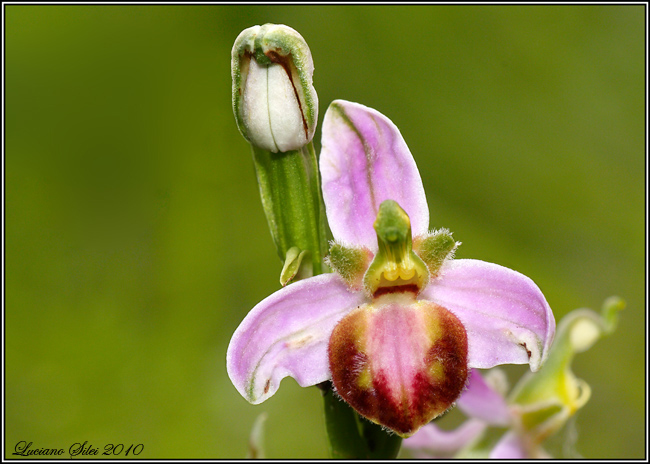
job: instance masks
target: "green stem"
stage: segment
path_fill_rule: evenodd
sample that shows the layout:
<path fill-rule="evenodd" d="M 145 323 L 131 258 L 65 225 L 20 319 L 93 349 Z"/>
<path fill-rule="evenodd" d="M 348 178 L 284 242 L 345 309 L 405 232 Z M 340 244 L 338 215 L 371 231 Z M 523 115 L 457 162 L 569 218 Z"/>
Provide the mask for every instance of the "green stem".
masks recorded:
<path fill-rule="evenodd" d="M 350 406 L 334 394 L 330 382 L 320 387 L 324 390 L 323 394 L 326 426 L 330 445 L 330 451 L 333 458 L 340 459 L 391 459 L 396 458 L 401 446 L 402 438 L 397 435 L 388 433 L 380 426 L 360 417 Z"/>
<path fill-rule="evenodd" d="M 285 261 L 287 251 L 294 246 L 309 252 L 309 259 L 304 261 L 312 266 L 310 274 L 315 275 L 324 272 L 322 263 L 327 244 L 325 238 L 323 209 L 316 157 L 312 142 L 299 150 L 274 153 L 253 146 L 254 162 L 263 206 L 275 245 L 281 260 Z"/>

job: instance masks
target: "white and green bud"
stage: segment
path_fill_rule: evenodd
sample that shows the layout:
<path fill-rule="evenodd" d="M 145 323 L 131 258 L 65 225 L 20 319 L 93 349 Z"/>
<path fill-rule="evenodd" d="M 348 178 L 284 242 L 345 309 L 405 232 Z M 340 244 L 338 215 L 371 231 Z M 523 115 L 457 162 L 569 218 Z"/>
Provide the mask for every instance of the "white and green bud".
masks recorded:
<path fill-rule="evenodd" d="M 309 47 L 301 35 L 293 29 L 284 25 L 266 24 L 262 26 L 254 26 L 241 32 L 233 45 L 231 67 L 233 86 L 233 109 L 238 127 L 243 136 L 254 146 L 275 153 L 300 149 L 312 140 L 317 123 L 318 111 L 318 99 L 312 83 L 314 67 Z"/>

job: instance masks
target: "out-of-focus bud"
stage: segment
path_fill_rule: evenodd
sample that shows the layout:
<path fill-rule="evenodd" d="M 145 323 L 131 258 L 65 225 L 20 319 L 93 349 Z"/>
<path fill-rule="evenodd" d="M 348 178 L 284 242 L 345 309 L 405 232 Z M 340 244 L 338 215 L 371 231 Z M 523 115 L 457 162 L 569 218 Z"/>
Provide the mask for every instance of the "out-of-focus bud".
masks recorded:
<path fill-rule="evenodd" d="M 264 424 L 268 416 L 267 412 L 262 412 L 256 419 L 253 425 L 249 441 L 249 446 L 247 459 L 264 459 Z"/>
<path fill-rule="evenodd" d="M 233 45 L 231 66 L 233 85 L 233 109 L 239 130 L 252 145 L 275 153 L 299 149 L 311 141 L 316 127 L 318 114 L 318 99 L 312 84 L 314 66 L 309 48 L 302 36 L 296 30 L 284 25 L 266 24 L 262 26 L 254 26 L 241 32 Z"/>
<path fill-rule="evenodd" d="M 528 373 L 521 379 L 510 394 L 511 409 L 526 437 L 529 456 L 535 456 L 534 448 L 539 445 L 548 437 L 557 432 L 575 412 L 586 404 L 591 394 L 591 389 L 585 381 L 576 377 L 571 368 L 571 364 L 576 353 L 587 351 L 599 338 L 612 334 L 618 322 L 618 314 L 625 306 L 625 302 L 617 297 L 609 297 L 604 303 L 600 315 L 589 309 L 579 309 L 572 311 L 563 318 L 558 325 L 555 340 L 544 368 L 535 374 Z"/>

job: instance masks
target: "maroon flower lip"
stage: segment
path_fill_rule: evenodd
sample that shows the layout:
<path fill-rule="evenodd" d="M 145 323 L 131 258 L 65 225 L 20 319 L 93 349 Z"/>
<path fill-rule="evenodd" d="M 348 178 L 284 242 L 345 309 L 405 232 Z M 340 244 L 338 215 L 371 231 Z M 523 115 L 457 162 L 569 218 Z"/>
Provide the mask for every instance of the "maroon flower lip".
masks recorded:
<path fill-rule="evenodd" d="M 468 347 L 466 331 L 457 317 L 444 308 L 433 303 L 419 301 L 404 295 L 391 293 L 353 311 L 341 320 L 333 330 L 329 345 L 329 363 L 336 392 L 363 416 L 393 430 L 403 437 L 407 437 L 450 408 L 465 387 L 468 373 L 467 360 Z"/>

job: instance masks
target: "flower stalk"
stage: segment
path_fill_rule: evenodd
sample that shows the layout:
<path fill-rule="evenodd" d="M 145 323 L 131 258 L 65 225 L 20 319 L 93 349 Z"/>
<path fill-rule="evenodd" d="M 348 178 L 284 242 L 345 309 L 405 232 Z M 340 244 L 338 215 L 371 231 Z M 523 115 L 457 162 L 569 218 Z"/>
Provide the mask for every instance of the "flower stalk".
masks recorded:
<path fill-rule="evenodd" d="M 402 438 L 395 434 L 389 434 L 380 426 L 362 418 L 346 403 L 335 397 L 329 381 L 319 385 L 323 390 L 324 410 L 331 457 L 338 459 L 392 459 L 396 458 L 401 448 Z"/>
<path fill-rule="evenodd" d="M 280 280 L 284 287 L 290 280 L 320 274 L 323 270 L 322 262 L 326 248 L 325 227 L 317 162 L 312 140 L 318 117 L 318 99 L 312 83 L 313 63 L 309 47 L 298 32 L 284 25 L 267 24 L 249 28 L 241 32 L 233 45 L 231 62 L 233 111 L 237 125 L 243 137 L 250 143 L 263 207 L 278 254 L 284 265 Z"/>

